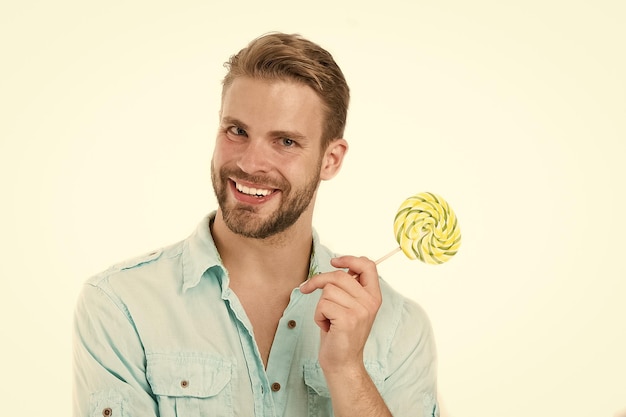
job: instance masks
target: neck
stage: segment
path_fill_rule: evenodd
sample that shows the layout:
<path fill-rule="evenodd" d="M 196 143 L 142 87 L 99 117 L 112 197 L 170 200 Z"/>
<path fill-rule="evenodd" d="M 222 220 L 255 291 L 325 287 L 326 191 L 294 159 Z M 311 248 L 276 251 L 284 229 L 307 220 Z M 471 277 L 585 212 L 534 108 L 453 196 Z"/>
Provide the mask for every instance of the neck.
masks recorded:
<path fill-rule="evenodd" d="M 257 284 L 262 285 L 270 283 L 274 286 L 284 284 L 294 288 L 307 278 L 310 260 L 312 243 L 312 231 L 311 220 L 305 214 L 291 227 L 280 233 L 265 239 L 257 239 L 245 237 L 234 233 L 227 227 L 223 220 L 221 210 L 218 209 L 211 231 L 215 243 L 223 263 L 228 271 L 232 282 L 245 279 L 247 284 L 252 285 Z"/>

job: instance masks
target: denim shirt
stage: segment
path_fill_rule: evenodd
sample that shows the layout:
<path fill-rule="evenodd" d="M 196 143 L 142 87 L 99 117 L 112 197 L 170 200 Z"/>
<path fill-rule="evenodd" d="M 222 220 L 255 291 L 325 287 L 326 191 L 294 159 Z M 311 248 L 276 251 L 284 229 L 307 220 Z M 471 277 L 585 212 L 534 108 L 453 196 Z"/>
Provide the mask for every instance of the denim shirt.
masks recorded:
<path fill-rule="evenodd" d="M 87 280 L 77 301 L 74 324 L 74 416 L 148 417 L 257 416 L 333 416 L 331 399 L 318 359 L 320 331 L 312 318 L 321 292 L 305 295 L 295 288 L 279 323 L 266 368 L 258 350 L 250 321 L 237 297 L 229 287 L 229 278 L 212 239 L 209 226 L 215 211 L 202 221 L 190 237 L 176 244 L 114 266 Z M 431 326 L 425 313 L 418 305 L 397 293 L 381 280 L 383 301 L 364 351 L 365 367 L 394 416 L 437 416 L 436 387 L 436 352 Z M 335 255 L 319 243 L 315 233 L 310 273 L 333 271 L 330 260 Z"/>

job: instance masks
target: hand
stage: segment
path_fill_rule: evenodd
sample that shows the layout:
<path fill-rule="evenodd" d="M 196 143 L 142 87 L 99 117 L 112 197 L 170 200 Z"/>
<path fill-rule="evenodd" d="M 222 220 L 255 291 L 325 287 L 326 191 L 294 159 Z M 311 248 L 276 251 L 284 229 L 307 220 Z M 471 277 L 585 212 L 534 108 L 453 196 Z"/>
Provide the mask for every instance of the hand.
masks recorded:
<path fill-rule="evenodd" d="M 320 365 L 325 372 L 338 372 L 359 370 L 363 369 L 363 350 L 382 300 L 376 266 L 371 260 L 362 257 L 345 256 L 331 260 L 331 264 L 337 268 L 348 269 L 348 273 L 340 270 L 314 276 L 300 287 L 300 291 L 304 294 L 308 294 L 320 288 L 322 293 L 315 312 L 314 318 L 316 323 L 321 329 L 321 342 L 319 356 Z"/>

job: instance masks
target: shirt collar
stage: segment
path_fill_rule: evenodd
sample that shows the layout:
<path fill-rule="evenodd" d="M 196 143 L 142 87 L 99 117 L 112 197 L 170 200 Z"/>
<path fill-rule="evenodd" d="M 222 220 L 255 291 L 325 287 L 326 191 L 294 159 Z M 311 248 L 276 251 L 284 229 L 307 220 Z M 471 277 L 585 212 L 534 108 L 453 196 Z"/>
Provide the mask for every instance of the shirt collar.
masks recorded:
<path fill-rule="evenodd" d="M 216 215 L 216 211 L 213 211 L 203 218 L 193 233 L 183 243 L 182 265 L 183 277 L 183 292 L 198 285 L 205 272 L 213 268 L 219 268 L 221 277 L 226 276 L 225 269 L 210 231 L 210 226 Z M 313 275 L 334 270 L 330 263 L 331 254 L 320 244 L 317 232 L 313 229 L 313 247 L 309 269 L 309 278 Z"/>
<path fill-rule="evenodd" d="M 197 285 L 206 271 L 215 267 L 224 269 L 221 259 L 216 247 L 210 231 L 210 225 L 216 215 L 216 210 L 204 217 L 190 237 L 185 240 L 183 246 L 182 262 L 183 278 L 183 292 Z"/>

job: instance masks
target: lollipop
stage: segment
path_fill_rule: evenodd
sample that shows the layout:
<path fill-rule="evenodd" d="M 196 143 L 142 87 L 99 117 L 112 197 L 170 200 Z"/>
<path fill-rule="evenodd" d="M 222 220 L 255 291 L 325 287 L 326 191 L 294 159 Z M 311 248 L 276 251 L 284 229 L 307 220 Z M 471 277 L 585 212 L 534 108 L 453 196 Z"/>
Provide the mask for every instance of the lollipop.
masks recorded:
<path fill-rule="evenodd" d="M 418 259 L 428 264 L 440 264 L 447 261 L 456 254 L 460 246 L 461 235 L 456 216 L 445 200 L 436 194 L 428 192 L 422 192 L 406 199 L 399 208 L 394 220 L 394 233 L 399 246 L 393 251 L 376 261 L 376 265 L 401 250 L 410 259 Z"/>

